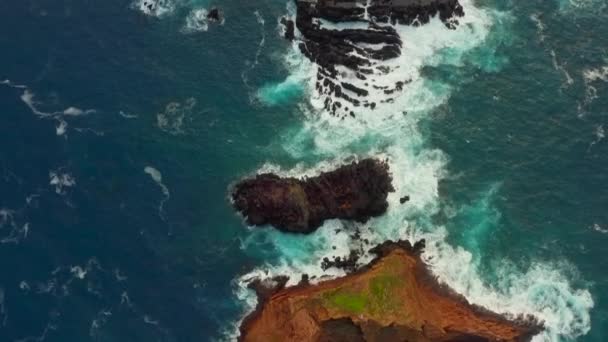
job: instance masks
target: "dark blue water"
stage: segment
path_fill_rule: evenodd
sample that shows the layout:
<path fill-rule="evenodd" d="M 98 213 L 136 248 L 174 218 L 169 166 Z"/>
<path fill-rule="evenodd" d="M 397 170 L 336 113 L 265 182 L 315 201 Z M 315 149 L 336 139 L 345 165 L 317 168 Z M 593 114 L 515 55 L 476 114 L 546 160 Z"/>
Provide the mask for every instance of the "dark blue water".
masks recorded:
<path fill-rule="evenodd" d="M 158 17 L 141 13 L 131 1 L 0 0 L 0 83 L 0 115 L 0 341 L 204 341 L 228 338 L 246 306 L 240 295 L 238 277 L 268 262 L 294 261 L 278 270 L 300 270 L 313 264 L 315 252 L 333 243 L 349 243 L 323 233 L 301 240 L 274 233 L 251 233 L 233 212 L 226 197 L 231 183 L 270 162 L 288 169 L 302 161 L 307 168 L 341 155 L 385 153 L 391 156 L 398 181 L 403 173 L 418 209 L 372 222 L 381 236 L 396 237 L 390 226 L 405 217 L 416 236 L 446 231 L 439 241 L 468 253 L 432 249 L 439 261 L 448 255 L 471 256 L 470 260 L 454 259 L 454 275 L 438 264 L 435 269 L 451 285 L 485 284 L 466 293 L 471 300 L 497 308 L 487 294 L 497 292 L 509 312 L 519 310 L 548 318 L 550 330 L 538 340 L 605 341 L 608 328 L 608 283 L 606 255 L 608 247 L 608 146 L 603 134 L 608 122 L 608 15 L 602 1 L 527 1 L 479 1 L 476 6 L 491 14 L 486 37 L 467 49 L 455 46 L 437 52 L 439 62 L 422 66 L 422 78 L 441 101 L 420 110 L 422 119 L 404 122 L 407 134 L 373 129 L 360 135 L 346 123 L 327 141 L 300 105 L 307 102 L 306 68 L 286 67 L 283 62 L 292 47 L 280 37 L 276 19 L 287 12 L 287 1 L 221 1 L 226 18 L 224 25 L 210 24 L 207 31 L 185 32 L 184 25 L 192 10 L 213 5 L 207 1 L 176 1 L 174 10 Z M 418 200 L 438 183 L 437 197 Z"/>

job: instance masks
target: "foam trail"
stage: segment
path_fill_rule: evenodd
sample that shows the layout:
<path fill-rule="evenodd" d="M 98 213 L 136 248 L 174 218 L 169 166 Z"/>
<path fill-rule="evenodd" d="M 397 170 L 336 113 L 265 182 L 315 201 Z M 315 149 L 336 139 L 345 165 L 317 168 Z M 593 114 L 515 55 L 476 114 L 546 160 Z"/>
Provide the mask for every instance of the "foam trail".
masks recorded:
<path fill-rule="evenodd" d="M 164 212 L 164 205 L 166 201 L 170 199 L 170 192 L 168 188 L 162 181 L 162 175 L 160 171 L 155 168 L 151 166 L 147 166 L 144 168 L 144 172 L 149 175 L 156 184 L 160 187 L 164 197 L 161 201 L 159 205 L 159 215 L 163 221 L 166 221 L 166 216 Z"/>
<path fill-rule="evenodd" d="M 257 300 L 246 287 L 247 280 L 257 276 L 289 275 L 291 284 L 298 282 L 302 274 L 320 277 L 324 274 L 319 265 L 324 256 L 347 255 L 353 241 L 346 231 L 354 226 L 361 230 L 362 237 L 374 243 L 405 238 L 412 240 L 428 239 L 424 258 L 439 279 L 464 295 L 470 302 L 482 305 L 493 311 L 510 315 L 533 314 L 546 321 L 546 329 L 535 341 L 552 341 L 584 335 L 590 328 L 589 312 L 594 305 L 589 291 L 573 289 L 563 272 L 571 270 L 569 265 L 532 264 L 527 272 L 522 273 L 507 263 L 499 264 L 499 277 L 489 285 L 483 280 L 473 254 L 464 248 L 456 248 L 447 243 L 447 229 L 433 223 L 433 217 L 443 209 L 438 187 L 440 180 L 447 176 L 446 166 L 448 158 L 442 151 L 429 147 L 428 138 L 420 129 L 420 124 L 427 120 L 430 112 L 448 100 L 454 86 L 425 78 L 421 71 L 426 66 L 449 65 L 454 68 L 464 66 L 480 47 L 492 48 L 484 45 L 492 31 L 502 32 L 497 26 L 507 14 L 475 7 L 472 0 L 461 0 L 465 14 L 456 30 L 449 30 L 437 17 L 421 27 L 395 26 L 404 43 L 401 56 L 389 61 L 372 61 L 372 68 L 381 67 L 389 71 L 360 81 L 350 69 L 338 67 L 336 83 L 343 81 L 370 91 L 366 101 L 377 103 L 375 108 L 359 107 L 355 118 L 341 119 L 323 108 L 328 95 L 315 91 L 317 67 L 300 54 L 296 43 L 286 57 L 294 75 L 306 75 L 298 79 L 311 98 L 299 107 L 306 117 L 302 126 L 294 130 L 282 141 L 284 150 L 295 159 L 323 158 L 330 161 L 311 168 L 301 165 L 290 171 L 282 171 L 279 167 L 268 164 L 260 172 L 271 170 L 298 176 L 317 173 L 328 168 L 333 168 L 351 155 L 374 156 L 388 161 L 396 191 L 388 195 L 389 209 L 382 217 L 372 219 L 365 225 L 328 221 L 316 232 L 297 241 L 273 230 L 256 229 L 242 245 L 246 251 L 256 251 L 258 244 L 274 246 L 275 260 L 236 280 L 237 296 L 252 310 Z M 404 82 L 401 91 L 388 95 L 382 89 L 394 88 L 397 82 Z M 399 198 L 408 194 L 411 199 L 406 206 L 400 205 Z M 330 270 L 329 276 L 341 275 L 339 270 Z M 365 82 L 373 83 L 377 88 L 369 86 Z M 498 190 L 486 194 L 492 197 Z"/>
<path fill-rule="evenodd" d="M 595 83 L 600 81 L 604 82 L 608 82 L 608 65 L 595 68 L 587 68 L 582 71 L 582 76 L 584 81 L 585 87 L 585 97 L 583 102 L 583 106 L 579 105 L 579 115 L 582 115 L 582 107 L 590 105 L 592 103 L 599 97 L 597 89 L 594 85 Z"/>
<path fill-rule="evenodd" d="M 188 98 L 183 103 L 179 102 L 172 102 L 167 104 L 163 112 L 157 113 L 157 126 L 164 132 L 174 135 L 183 134 L 184 132 L 183 127 L 184 121 L 192 112 L 197 103 L 196 99 L 192 98 Z"/>
<path fill-rule="evenodd" d="M 540 16 L 542 16 L 538 13 L 535 13 L 530 16 L 530 18 L 535 24 L 537 28 L 538 36 L 541 43 L 545 41 L 546 36 L 545 35 L 545 28 L 544 24 L 541 20 Z"/>
<path fill-rule="evenodd" d="M 588 151 L 590 151 L 593 146 L 601 142 L 605 137 L 605 130 L 603 125 L 599 125 L 597 126 L 596 127 L 595 136 L 595 140 L 591 142 L 588 148 Z"/>
<path fill-rule="evenodd" d="M 14 218 L 15 211 L 10 209 L 4 208 L 0 208 L 0 231 L 9 230 L 8 234 L 4 235 L 0 240 L 0 243 L 18 243 L 23 233 L 19 230 Z M 29 225 L 28 228 L 29 231 Z"/>
<path fill-rule="evenodd" d="M 597 68 L 587 69 L 583 71 L 583 76 L 586 82 L 592 82 L 602 80 L 600 81 L 608 82 L 608 66 L 603 66 L 599 68 Z"/>
<path fill-rule="evenodd" d="M 49 180 L 50 178 L 49 184 L 55 188 L 55 192 L 60 195 L 65 195 L 65 188 L 69 188 L 76 185 L 76 180 L 72 175 L 68 173 L 64 173 L 60 170 L 50 170 L 49 173 Z"/>
<path fill-rule="evenodd" d="M 555 70 L 559 72 L 564 76 L 565 82 L 561 85 L 560 89 L 564 89 L 569 87 L 574 83 L 574 79 L 573 79 L 568 71 L 565 67 L 564 63 L 560 63 L 558 60 L 558 57 L 554 49 L 548 49 L 548 51 L 551 56 L 552 64 Z M 541 14 L 535 13 L 530 16 L 530 18 L 535 24 L 537 28 L 537 34 L 541 43 L 544 43 L 546 38 L 546 33 L 545 35 L 546 28 L 544 24 L 541 19 Z"/>
<path fill-rule="evenodd" d="M 604 234 L 608 234 L 608 228 L 603 228 L 600 224 L 596 223 L 594 223 L 592 227 L 593 230 L 600 233 Z"/>
<path fill-rule="evenodd" d="M 563 75 L 565 79 L 565 84 L 562 84 L 562 88 L 566 88 L 573 84 L 574 82 L 573 78 L 571 76 L 567 70 L 564 66 L 564 64 L 560 64 L 558 61 L 557 56 L 554 50 L 552 49 L 551 48 L 550 53 L 552 58 L 552 62 L 555 70 L 561 72 Z"/>
<path fill-rule="evenodd" d="M 22 89 L 26 89 L 27 87 L 28 86 L 15 84 L 13 82 L 7 79 L 0 81 L 0 84 L 8 86 L 13 88 Z"/>
<path fill-rule="evenodd" d="M 139 11 L 144 14 L 150 16 L 157 17 L 161 17 L 170 14 L 174 12 L 176 8 L 176 3 L 172 0 L 135 0 L 132 4 L 132 8 Z"/>
<path fill-rule="evenodd" d="M 259 58 L 263 50 L 265 43 L 266 39 L 265 26 L 265 21 L 263 17 L 257 9 L 254 13 L 257 22 L 260 26 L 261 35 L 261 39 L 258 45 L 255 56 L 253 62 L 247 61 L 248 67 L 242 72 L 241 77 L 243 81 L 247 88 L 252 88 L 249 84 L 248 74 L 254 70 L 259 63 Z"/>
<path fill-rule="evenodd" d="M 191 10 L 187 17 L 186 17 L 184 26 L 182 29 L 182 33 L 188 33 L 203 32 L 207 31 L 209 26 L 209 22 L 207 17 L 208 13 L 207 9 L 203 8 L 197 8 Z"/>
<path fill-rule="evenodd" d="M 23 92 L 20 97 L 22 101 L 30 110 L 34 114 L 42 118 L 50 118 L 57 121 L 56 130 L 56 135 L 61 136 L 67 132 L 68 124 L 64 117 L 73 117 L 92 114 L 96 112 L 96 110 L 90 109 L 85 110 L 71 106 L 61 111 L 49 112 L 42 111 L 38 108 L 38 104 L 35 100 L 35 95 L 27 86 L 14 84 L 9 80 L 3 80 L 0 84 L 9 86 L 10 87 L 18 89 L 23 89 Z"/>

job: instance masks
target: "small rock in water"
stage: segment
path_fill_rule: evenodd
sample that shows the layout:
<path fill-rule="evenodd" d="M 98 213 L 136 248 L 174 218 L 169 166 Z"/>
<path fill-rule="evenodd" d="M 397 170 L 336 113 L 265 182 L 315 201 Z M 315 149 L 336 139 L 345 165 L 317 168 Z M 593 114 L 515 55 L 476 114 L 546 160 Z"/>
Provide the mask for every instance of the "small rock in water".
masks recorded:
<path fill-rule="evenodd" d="M 285 28 L 284 38 L 292 42 L 295 38 L 295 25 L 293 21 L 285 17 L 283 17 L 280 22 Z"/>
<path fill-rule="evenodd" d="M 221 10 L 216 7 L 214 7 L 208 12 L 207 17 L 208 20 L 219 22 L 223 20 L 223 14 Z"/>
<path fill-rule="evenodd" d="M 404 204 L 410 200 L 410 197 L 409 196 L 405 196 L 401 198 L 400 199 L 400 203 L 403 204 Z"/>

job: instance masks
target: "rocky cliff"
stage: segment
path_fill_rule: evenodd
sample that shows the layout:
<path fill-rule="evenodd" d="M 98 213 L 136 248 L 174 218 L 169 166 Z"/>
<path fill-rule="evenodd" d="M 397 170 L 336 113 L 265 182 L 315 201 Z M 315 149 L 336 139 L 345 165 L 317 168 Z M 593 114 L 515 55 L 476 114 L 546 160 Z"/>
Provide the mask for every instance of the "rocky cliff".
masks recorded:
<path fill-rule="evenodd" d="M 418 243 L 413 246 L 408 242 L 397 242 L 387 242 L 372 250 L 378 256 L 372 263 L 351 275 L 313 285 L 306 283 L 290 288 L 283 288 L 286 279 L 277 279 L 273 282 L 256 282 L 255 287 L 261 295 L 257 310 L 242 322 L 240 340 L 249 342 L 296 341 L 300 342 L 315 341 L 376 341 L 380 342 L 403 341 L 417 342 L 442 341 L 528 341 L 543 327 L 530 317 L 511 320 L 470 304 L 461 296 L 436 281 L 418 255 L 424 243 Z"/>

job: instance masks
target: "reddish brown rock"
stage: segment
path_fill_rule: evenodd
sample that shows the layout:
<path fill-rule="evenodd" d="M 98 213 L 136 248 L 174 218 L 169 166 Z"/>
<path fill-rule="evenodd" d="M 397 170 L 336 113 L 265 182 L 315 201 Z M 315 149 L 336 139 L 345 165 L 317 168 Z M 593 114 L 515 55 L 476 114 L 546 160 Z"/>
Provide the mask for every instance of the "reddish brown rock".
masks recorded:
<path fill-rule="evenodd" d="M 445 286 L 440 285 L 430 273 L 418 255 L 424 243 L 413 245 L 404 241 L 396 243 L 386 242 L 373 250 L 378 256 L 371 264 L 348 276 L 311 285 L 306 283 L 290 288 L 277 287 L 272 294 L 264 293 L 256 310 L 242 322 L 240 341 L 252 342 L 293 341 L 303 342 L 324 341 L 358 341 L 375 342 L 408 341 L 412 342 L 451 341 L 508 341 L 513 342 L 528 341 L 542 330 L 542 325 L 530 317 L 511 320 L 482 308 L 469 304 L 464 298 Z"/>
<path fill-rule="evenodd" d="M 283 231 L 299 233 L 310 233 L 319 227 L 327 219 L 344 219 L 365 222 L 370 218 L 383 214 L 388 207 L 387 196 L 393 189 L 387 163 L 372 159 L 366 159 L 308 179 L 282 178 L 273 174 L 263 174 L 240 182 L 235 186 L 232 196 L 234 206 L 245 218 L 249 225 L 264 225 L 269 224 Z"/>

